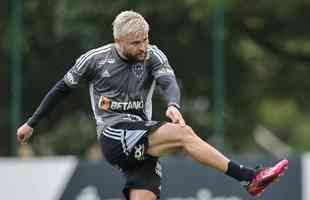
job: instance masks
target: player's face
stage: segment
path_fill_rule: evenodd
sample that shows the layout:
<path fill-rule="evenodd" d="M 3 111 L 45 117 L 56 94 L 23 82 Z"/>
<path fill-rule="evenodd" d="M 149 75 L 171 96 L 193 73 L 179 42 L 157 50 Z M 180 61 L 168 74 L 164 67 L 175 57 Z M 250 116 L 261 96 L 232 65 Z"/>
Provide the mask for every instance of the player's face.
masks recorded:
<path fill-rule="evenodd" d="M 147 49 L 149 42 L 148 34 L 149 33 L 146 32 L 142 33 L 131 33 L 125 36 L 119 38 L 116 42 L 119 44 L 121 52 L 126 59 L 130 61 L 135 61 L 142 62 L 146 59 L 147 55 Z"/>

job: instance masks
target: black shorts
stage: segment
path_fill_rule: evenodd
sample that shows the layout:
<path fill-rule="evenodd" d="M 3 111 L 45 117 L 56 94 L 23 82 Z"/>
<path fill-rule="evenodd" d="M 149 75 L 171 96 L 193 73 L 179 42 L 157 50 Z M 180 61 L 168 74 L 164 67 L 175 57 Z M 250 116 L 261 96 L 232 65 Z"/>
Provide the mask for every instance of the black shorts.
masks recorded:
<path fill-rule="evenodd" d="M 148 135 L 164 124 L 156 121 L 126 121 L 124 122 L 120 122 L 104 129 L 100 130 L 100 135 L 99 140 L 101 145 L 101 149 L 104 156 L 109 163 L 119 168 L 123 173 L 126 179 L 126 183 L 123 192 L 126 198 L 129 199 L 129 189 L 145 189 L 153 192 L 157 197 L 159 199 L 161 187 L 161 167 L 157 157 L 154 157 L 146 154 L 149 143 L 148 142 Z"/>

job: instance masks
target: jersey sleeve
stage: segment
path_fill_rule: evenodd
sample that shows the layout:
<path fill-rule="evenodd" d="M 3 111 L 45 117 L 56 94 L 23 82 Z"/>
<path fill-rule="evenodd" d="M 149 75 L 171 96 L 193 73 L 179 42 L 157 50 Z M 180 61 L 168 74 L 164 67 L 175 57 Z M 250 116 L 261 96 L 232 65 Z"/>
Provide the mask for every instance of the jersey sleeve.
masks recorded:
<path fill-rule="evenodd" d="M 154 77 L 156 79 L 161 76 L 165 75 L 174 76 L 174 71 L 170 65 L 166 56 L 157 46 L 153 45 L 154 46 L 150 46 L 150 55 L 152 71 L 152 74 Z"/>
<path fill-rule="evenodd" d="M 82 82 L 87 82 L 91 80 L 95 73 L 95 69 L 96 63 L 94 56 L 91 52 L 88 52 L 84 54 L 77 59 L 73 67 L 65 74 L 64 79 L 65 83 L 70 87 L 75 87 L 81 83 Z"/>
<path fill-rule="evenodd" d="M 179 87 L 176 80 L 174 72 L 168 61 L 168 60 L 165 54 L 159 49 L 155 46 L 151 46 L 150 50 L 151 52 L 150 57 L 152 65 L 152 74 L 156 80 L 156 84 L 161 88 L 161 91 L 166 101 L 168 106 L 172 105 L 178 108 L 180 108 L 180 96 L 181 96 Z"/>
<path fill-rule="evenodd" d="M 31 117 L 28 119 L 27 124 L 33 128 L 38 124 L 40 120 L 46 116 L 49 112 L 53 110 L 55 106 L 61 102 L 65 97 L 71 93 L 72 89 L 62 80 L 59 80 L 54 86 L 46 95 L 41 102 L 39 106 Z"/>

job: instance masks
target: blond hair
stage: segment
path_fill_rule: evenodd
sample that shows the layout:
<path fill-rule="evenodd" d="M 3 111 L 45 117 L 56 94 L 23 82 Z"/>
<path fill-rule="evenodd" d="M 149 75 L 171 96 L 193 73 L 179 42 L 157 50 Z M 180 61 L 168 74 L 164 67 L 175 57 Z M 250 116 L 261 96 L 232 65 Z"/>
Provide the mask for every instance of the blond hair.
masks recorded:
<path fill-rule="evenodd" d="M 113 22 L 113 35 L 115 39 L 124 36 L 128 35 L 130 33 L 141 33 L 148 32 L 149 30 L 149 25 L 142 15 L 136 12 L 132 11 L 124 11 L 119 14 L 118 14 Z"/>

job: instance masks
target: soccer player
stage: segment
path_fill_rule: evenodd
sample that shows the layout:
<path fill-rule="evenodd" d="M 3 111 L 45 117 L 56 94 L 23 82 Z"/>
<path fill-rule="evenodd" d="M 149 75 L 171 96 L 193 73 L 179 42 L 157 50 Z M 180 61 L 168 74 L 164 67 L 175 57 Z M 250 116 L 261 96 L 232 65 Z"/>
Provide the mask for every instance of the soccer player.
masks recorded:
<path fill-rule="evenodd" d="M 123 192 L 126 198 L 130 200 L 153 200 L 159 198 L 160 194 L 161 167 L 159 163 L 158 158 L 176 149 L 181 149 L 196 161 L 206 166 L 210 166 L 234 178 L 245 186 L 248 192 L 254 196 L 259 196 L 265 189 L 269 185 L 283 173 L 288 164 L 288 160 L 283 160 L 271 167 L 256 170 L 246 167 L 230 160 L 196 134 L 191 127 L 187 125 L 180 111 L 180 91 L 176 81 L 174 72 L 170 65 L 166 56 L 157 46 L 149 44 L 149 25 L 142 15 L 133 11 L 125 11 L 117 15 L 113 23 L 113 29 L 114 43 L 109 44 L 89 51 L 78 58 L 75 64 L 65 75 L 47 94 L 33 115 L 17 131 L 17 136 L 20 143 L 25 144 L 33 133 L 33 129 L 43 117 L 81 82 L 86 82 L 89 88 L 91 103 L 97 126 L 97 132 L 103 155 L 109 163 L 121 170 L 125 176 L 126 182 Z M 171 122 L 152 121 L 152 94 L 156 86 L 160 87 L 167 102 L 166 116 L 170 118 Z"/>

